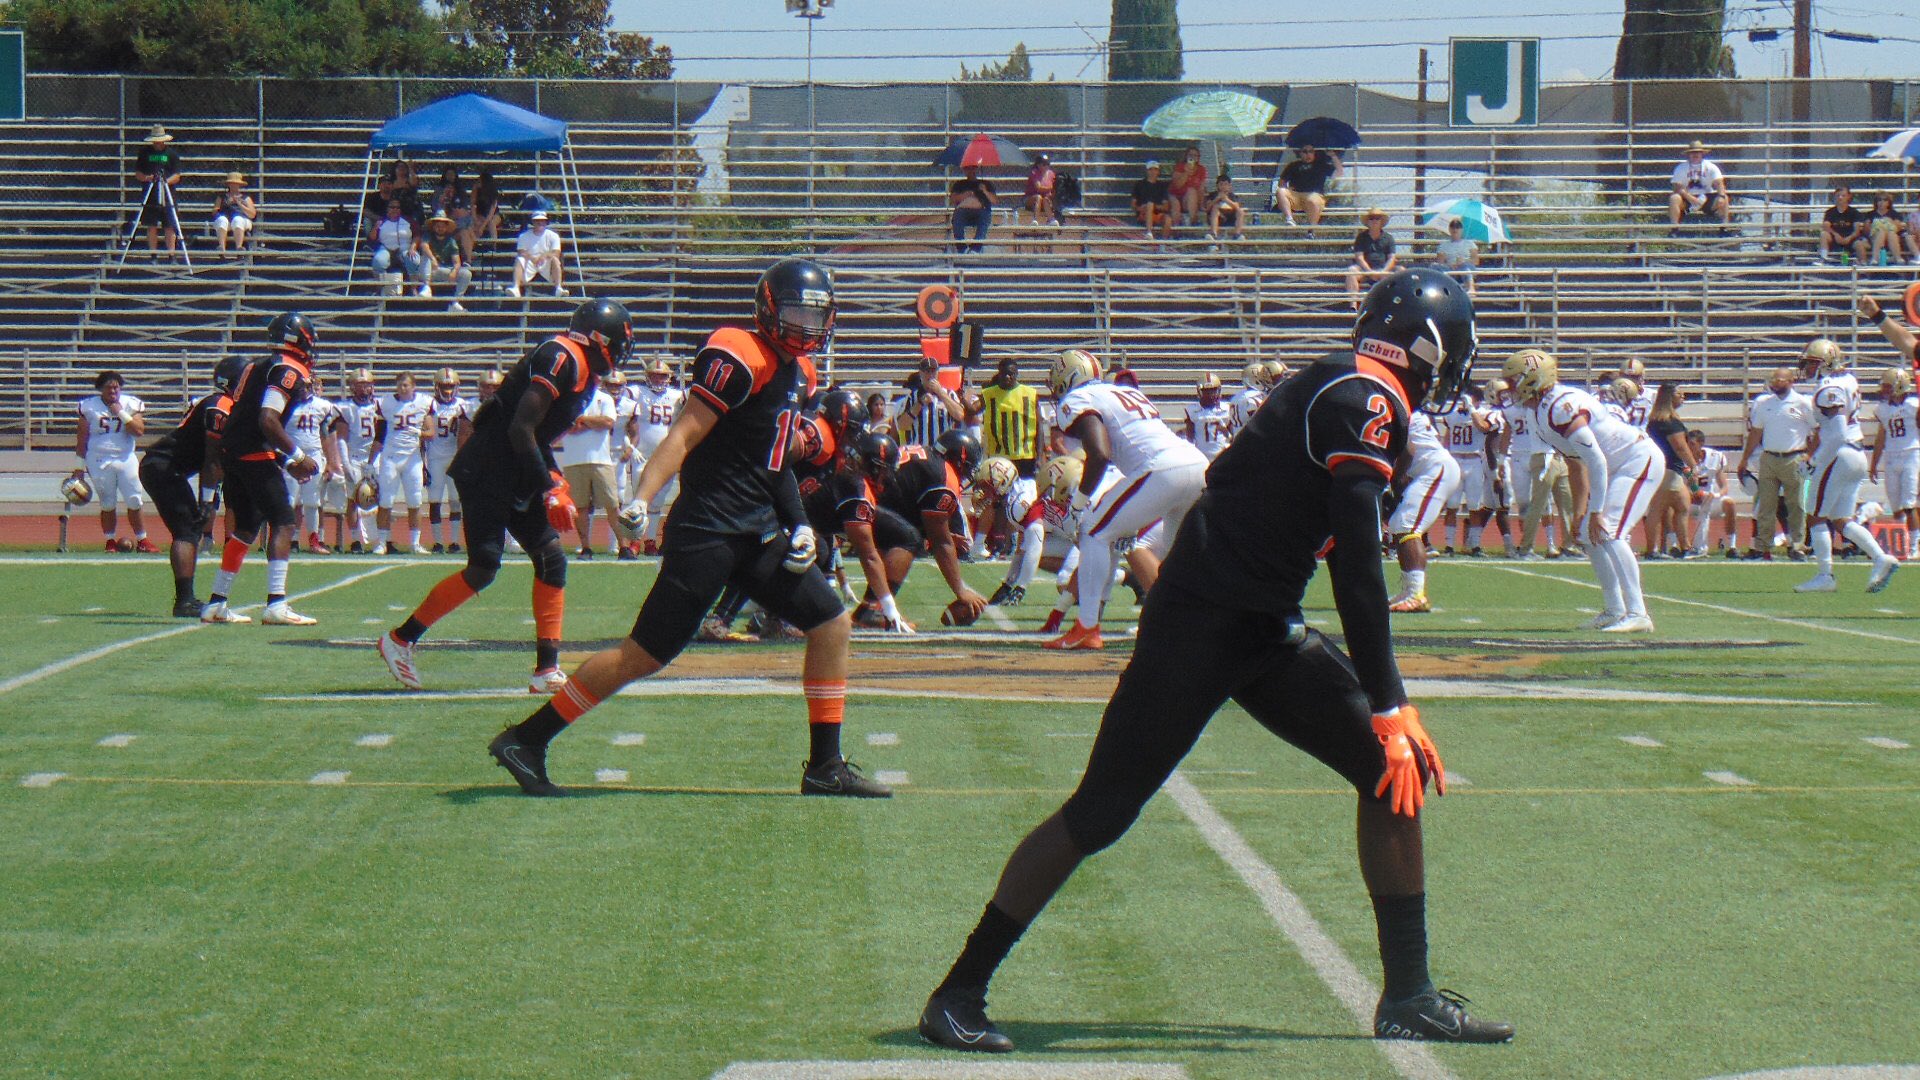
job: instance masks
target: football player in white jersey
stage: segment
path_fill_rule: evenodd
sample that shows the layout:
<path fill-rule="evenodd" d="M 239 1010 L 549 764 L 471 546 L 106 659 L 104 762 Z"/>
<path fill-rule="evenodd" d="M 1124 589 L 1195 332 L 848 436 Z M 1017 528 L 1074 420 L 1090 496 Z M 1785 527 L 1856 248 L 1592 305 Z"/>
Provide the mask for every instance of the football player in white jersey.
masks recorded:
<path fill-rule="evenodd" d="M 124 379 L 115 371 L 104 371 L 93 380 L 97 394 L 81 401 L 77 409 L 75 452 L 84 465 L 72 475 L 86 475 L 97 498 L 106 552 L 122 550 L 117 537 L 117 507 L 124 501 L 135 538 L 131 550 L 156 554 L 159 549 L 148 540 L 143 511 L 145 497 L 138 477 L 137 438 L 145 432 L 144 404 L 135 396 L 123 393 Z"/>
<path fill-rule="evenodd" d="M 633 389 L 636 402 L 631 439 L 636 452 L 636 471 L 652 455 L 682 409 L 686 392 L 675 384 L 672 369 L 666 360 L 657 358 L 647 366 L 645 383 Z M 643 552 L 649 555 L 658 554 L 662 530 L 670 506 L 679 490 L 677 476 L 662 486 L 649 506 L 647 533 L 640 538 Z"/>
<path fill-rule="evenodd" d="M 1697 488 L 1691 495 L 1692 537 L 1688 557 L 1697 558 L 1708 554 L 1707 542 L 1714 518 L 1722 517 L 1726 535 L 1721 539 L 1729 558 L 1736 555 L 1737 515 L 1729 479 L 1729 461 L 1725 452 L 1707 446 L 1704 431 L 1692 428 L 1686 436 L 1699 466 L 1696 472 Z"/>
<path fill-rule="evenodd" d="M 1877 593 L 1886 587 L 1899 562 L 1885 553 L 1867 528 L 1855 520 L 1860 488 L 1868 475 L 1869 461 L 1854 433 L 1860 430 L 1852 412 L 1856 404 L 1843 381 L 1835 380 L 1821 385 L 1814 394 L 1814 406 L 1820 418 L 1815 434 L 1817 444 L 1811 456 L 1813 494 L 1809 516 L 1809 534 L 1818 569 L 1814 577 L 1794 587 L 1796 592 L 1833 592 L 1838 587 L 1832 573 L 1834 531 L 1838 531 L 1873 560 L 1866 592 Z"/>
<path fill-rule="evenodd" d="M 1231 406 L 1222 400 L 1222 382 L 1214 372 L 1204 372 L 1196 382 L 1196 401 L 1186 406 L 1182 436 L 1196 446 L 1210 463 L 1230 443 L 1234 433 L 1238 428 Z"/>
<path fill-rule="evenodd" d="M 348 373 L 349 398 L 335 403 L 340 422 L 344 425 L 341 459 L 334 464 L 324 494 L 323 509 L 342 516 L 346 531 L 351 537 L 351 547 L 343 547 L 343 538 L 336 532 L 336 550 L 346 550 L 357 554 L 371 550 L 368 524 L 364 513 L 377 499 L 377 483 L 372 462 L 379 424 L 379 414 L 374 378 L 370 369 L 361 368 Z M 362 499 L 363 487 L 374 498 Z"/>
<path fill-rule="evenodd" d="M 1491 426 L 1486 413 L 1472 400 L 1472 390 L 1462 392 L 1450 411 L 1434 419 L 1435 433 L 1440 436 L 1455 459 L 1460 475 L 1459 484 L 1450 498 L 1443 517 L 1442 537 L 1446 541 L 1445 554 L 1455 553 L 1453 543 L 1457 520 L 1460 548 L 1475 558 L 1482 554 L 1480 539 L 1493 504 L 1492 478 L 1486 457 L 1486 438 Z"/>
<path fill-rule="evenodd" d="M 462 511 L 455 486 L 446 473 L 470 426 L 474 403 L 460 396 L 461 380 L 454 368 L 444 367 L 437 372 L 423 440 L 426 488 L 433 553 L 460 553 Z M 443 508 L 447 525 L 447 542 L 442 542 Z"/>
<path fill-rule="evenodd" d="M 341 452 L 339 436 L 344 428 L 337 405 L 325 395 L 323 375 L 316 371 L 311 376 L 312 394 L 294 408 L 289 429 L 296 446 L 303 454 L 323 464 L 322 469 L 303 481 L 288 473 L 286 479 L 290 497 L 301 519 L 306 551 L 311 554 L 329 555 L 334 551 L 323 542 L 321 534 L 322 517 L 328 480 L 339 466 Z"/>
<path fill-rule="evenodd" d="M 1839 386 L 1846 397 L 1847 442 L 1864 445 L 1864 431 L 1858 418 L 1861 402 L 1859 381 L 1850 371 L 1850 362 L 1844 351 L 1835 341 L 1825 338 L 1818 338 L 1809 343 L 1803 351 L 1801 358 L 1801 377 L 1816 380 L 1814 396 L 1818 397 L 1818 391 L 1829 386 Z"/>
<path fill-rule="evenodd" d="M 1263 403 L 1275 384 L 1275 365 L 1284 369 L 1284 365 L 1277 361 L 1255 361 L 1247 364 L 1243 370 L 1243 386 L 1230 399 L 1229 405 L 1235 431 L 1245 426 Z"/>
<path fill-rule="evenodd" d="M 1448 504 L 1460 483 L 1461 463 L 1447 448 L 1435 428 L 1435 420 L 1423 410 L 1413 410 L 1409 415 L 1407 451 L 1396 467 L 1396 479 L 1400 486 L 1400 498 L 1386 529 L 1396 548 L 1402 575 L 1400 592 L 1389 602 L 1389 611 L 1415 613 L 1431 610 L 1425 590 L 1427 559 L 1426 536 Z"/>
<path fill-rule="evenodd" d="M 1510 463 L 1510 503 L 1522 515 L 1516 556 L 1526 560 L 1559 556 L 1554 540 L 1571 541 L 1571 492 L 1565 464 L 1558 454 L 1539 440 L 1534 431 L 1535 419 L 1532 408 L 1519 402 L 1508 386 L 1506 404 L 1502 407 L 1506 447 Z M 1546 555 L 1535 553 L 1532 546 L 1544 518 L 1546 522 Z"/>
<path fill-rule="evenodd" d="M 432 407 L 432 395 L 417 391 L 413 374 L 401 371 L 395 378 L 393 394 L 379 396 L 376 402 L 378 422 L 374 449 L 380 498 L 376 521 L 374 551 L 390 555 L 402 553 L 390 540 L 393 506 L 403 498 L 407 509 L 408 549 L 417 555 L 430 553 L 421 543 L 420 509 L 424 500 L 425 474 L 422 440 Z"/>
<path fill-rule="evenodd" d="M 1085 350 L 1066 349 L 1056 356 L 1050 372 L 1049 389 L 1058 402 L 1063 431 L 1086 450 L 1086 461 L 1074 508 L 1080 519 L 1078 593 L 1079 606 L 1074 626 L 1044 646 L 1053 649 L 1097 649 L 1103 647 L 1099 629 L 1103 594 L 1114 564 L 1113 542 L 1137 535 L 1159 520 L 1163 536 L 1147 567 L 1135 566 L 1135 576 L 1142 590 L 1148 590 L 1187 513 L 1204 489 L 1207 460 L 1196 447 L 1175 435 L 1146 396 L 1135 388 L 1101 382 L 1101 362 Z M 1097 500 L 1091 498 L 1109 462 L 1122 474 L 1122 479 Z"/>
<path fill-rule="evenodd" d="M 1501 374 L 1521 402 L 1534 407 L 1536 436 L 1580 465 L 1586 481 L 1587 501 L 1584 532 L 1588 540 L 1588 554 L 1604 597 L 1603 611 L 1589 624 L 1590 628 L 1617 633 L 1653 630 L 1640 585 L 1640 570 L 1629 535 L 1634 525 L 1643 519 L 1665 468 L 1664 457 L 1646 434 L 1614 416 L 1590 393 L 1559 382 L 1557 360 L 1546 351 L 1527 348 L 1507 358 Z"/>
<path fill-rule="evenodd" d="M 1915 397 L 1912 374 L 1903 368 L 1888 368 L 1882 373 L 1879 385 L 1880 403 L 1876 409 L 1877 430 L 1869 471 L 1870 479 L 1883 480 L 1887 498 L 1886 507 L 1896 519 L 1907 526 L 1910 537 L 1920 532 L 1920 398 Z M 1907 557 L 1912 561 L 1917 554 L 1910 550 Z"/>

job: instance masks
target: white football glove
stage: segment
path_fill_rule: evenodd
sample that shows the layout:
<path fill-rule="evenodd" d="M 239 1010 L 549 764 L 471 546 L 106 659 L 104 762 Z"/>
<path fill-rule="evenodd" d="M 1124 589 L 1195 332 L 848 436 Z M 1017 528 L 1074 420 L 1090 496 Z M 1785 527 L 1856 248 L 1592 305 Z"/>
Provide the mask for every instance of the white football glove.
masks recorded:
<path fill-rule="evenodd" d="M 887 623 L 887 630 L 891 632 L 910 635 L 915 633 L 914 627 L 902 617 L 897 605 L 897 601 L 891 594 L 880 599 L 879 608 Z"/>
<path fill-rule="evenodd" d="M 618 513 L 618 518 L 621 525 L 632 536 L 643 536 L 648 524 L 649 516 L 647 504 L 640 500 L 635 500 L 623 506 Z"/>
<path fill-rule="evenodd" d="M 788 553 L 783 563 L 784 568 L 791 573 L 802 574 L 815 565 L 817 558 L 817 542 L 814 532 L 809 525 L 803 524 L 794 528 L 790 535 Z"/>

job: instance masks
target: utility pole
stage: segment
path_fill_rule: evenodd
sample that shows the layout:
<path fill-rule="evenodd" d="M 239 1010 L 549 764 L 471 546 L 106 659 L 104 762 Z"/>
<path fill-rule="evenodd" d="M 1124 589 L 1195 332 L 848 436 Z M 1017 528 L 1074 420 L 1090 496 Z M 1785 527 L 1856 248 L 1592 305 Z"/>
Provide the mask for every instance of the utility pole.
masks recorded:
<path fill-rule="evenodd" d="M 1416 229 L 1420 223 L 1420 216 L 1426 210 L 1426 167 L 1425 163 L 1426 127 L 1428 116 L 1428 100 L 1429 53 L 1427 48 L 1421 47 L 1418 53 L 1417 129 L 1414 174 L 1414 208 Z"/>
<path fill-rule="evenodd" d="M 1812 0 L 1793 0 L 1793 77 L 1797 79 L 1811 78 Z"/>
<path fill-rule="evenodd" d="M 1804 124 L 1811 119 L 1812 0 L 1793 0 L 1793 120 Z M 1802 127 L 1795 132 L 1790 155 L 1794 180 L 1797 187 L 1808 188 L 1810 181 L 1810 132 Z M 1810 210 L 1806 220 L 1813 220 Z M 1789 193 L 1790 199 L 1799 193 Z"/>

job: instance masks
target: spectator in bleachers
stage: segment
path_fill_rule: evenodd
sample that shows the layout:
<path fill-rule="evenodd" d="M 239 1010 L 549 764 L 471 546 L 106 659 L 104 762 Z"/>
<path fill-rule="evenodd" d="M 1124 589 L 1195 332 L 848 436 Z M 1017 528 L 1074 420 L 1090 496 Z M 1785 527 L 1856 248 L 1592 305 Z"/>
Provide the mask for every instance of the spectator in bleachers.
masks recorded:
<path fill-rule="evenodd" d="M 1231 176 L 1221 175 L 1216 182 L 1215 189 L 1208 198 L 1206 209 L 1209 239 L 1219 240 L 1224 229 L 1231 231 L 1233 240 L 1244 239 L 1245 214 L 1243 205 L 1236 197 Z"/>
<path fill-rule="evenodd" d="M 474 220 L 470 198 L 462 186 L 456 168 L 448 165 L 443 171 L 430 208 L 432 214 L 446 216 L 452 220 L 456 236 L 470 232 Z"/>
<path fill-rule="evenodd" d="M 392 281 L 390 275 L 399 274 L 403 280 L 407 277 L 423 278 L 424 259 L 419 250 L 420 245 L 412 224 L 404 215 L 402 202 L 395 197 L 387 202 L 384 215 L 372 225 L 370 240 L 373 248 L 371 263 L 373 270 Z"/>
<path fill-rule="evenodd" d="M 1058 176 L 1053 169 L 1048 154 L 1038 154 L 1026 180 L 1022 203 L 1036 225 L 1050 221 L 1059 222 L 1054 200 Z"/>
<path fill-rule="evenodd" d="M 1831 260 L 1837 253 L 1850 254 L 1863 264 L 1867 258 L 1867 229 L 1865 215 L 1851 204 L 1852 192 L 1849 186 L 1842 184 L 1833 188 L 1833 203 L 1823 214 L 1820 247 L 1822 260 Z"/>
<path fill-rule="evenodd" d="M 219 253 L 226 254 L 230 237 L 236 252 L 244 248 L 257 218 L 258 210 L 256 203 L 246 191 L 247 184 L 244 176 L 237 171 L 229 173 L 225 179 L 225 189 L 215 197 L 211 226 L 217 238 Z"/>
<path fill-rule="evenodd" d="M 1902 261 L 1902 237 L 1907 225 L 1895 209 L 1893 196 L 1885 191 L 1874 195 L 1872 209 L 1867 218 L 1868 235 L 1871 247 L 1867 261 L 1870 265 L 1879 265 L 1883 251 L 1887 255 L 1887 262 L 1897 265 Z"/>
<path fill-rule="evenodd" d="M 471 228 L 462 236 L 463 256 L 471 263 L 476 240 L 483 236 L 490 240 L 497 240 L 500 224 L 502 197 L 491 170 L 481 169 L 472 187 L 469 197 L 472 220 Z"/>
<path fill-rule="evenodd" d="M 1449 237 L 1437 246 L 1433 266 L 1464 284 L 1470 297 L 1477 296 L 1475 281 L 1479 255 L 1477 242 L 1465 236 L 1463 221 L 1456 217 L 1448 221 Z"/>
<path fill-rule="evenodd" d="M 1676 165 L 1671 176 L 1671 193 L 1669 197 L 1670 236 L 1677 236 L 1683 220 L 1690 214 L 1718 219 L 1724 231 L 1730 220 L 1730 200 L 1723 172 L 1716 163 L 1707 160 L 1709 151 L 1701 141 L 1695 140 L 1687 148 L 1684 160 Z"/>
<path fill-rule="evenodd" d="M 1297 216 L 1305 216 L 1309 232 L 1318 225 L 1325 210 L 1327 185 L 1343 176 L 1343 162 L 1339 150 L 1321 151 L 1310 145 L 1299 147 L 1296 157 L 1278 170 L 1273 183 L 1271 209 L 1283 212 L 1288 225 L 1297 225 Z"/>
<path fill-rule="evenodd" d="M 951 210 L 951 232 L 956 252 L 981 252 L 990 227 L 997 194 L 991 181 L 979 178 L 977 166 L 968 166 L 963 169 L 963 178 L 954 182 L 950 187 L 948 199 Z M 970 228 L 974 234 L 971 246 L 964 242 L 966 233 Z"/>
<path fill-rule="evenodd" d="M 1915 265 L 1920 265 L 1920 203 L 1915 208 L 1907 212 L 1903 217 L 1904 233 L 1912 261 Z"/>
<path fill-rule="evenodd" d="M 138 222 L 146 226 L 150 253 L 157 258 L 160 236 L 164 230 L 167 256 L 171 259 L 178 243 L 177 213 L 168 213 L 182 176 L 180 155 L 172 146 L 174 139 L 161 125 L 155 125 L 148 135 L 146 145 L 136 151 L 134 170 L 136 178 L 143 186 L 143 201 Z"/>
<path fill-rule="evenodd" d="M 1174 166 L 1169 183 L 1169 195 L 1172 201 L 1175 225 L 1199 224 L 1203 219 L 1203 205 L 1207 196 L 1208 171 L 1201 159 L 1202 155 L 1199 146 L 1189 146 Z"/>
<path fill-rule="evenodd" d="M 1364 227 L 1356 236 L 1352 244 L 1353 259 L 1345 277 L 1351 305 L 1356 312 L 1360 306 L 1363 288 L 1394 273 L 1399 266 L 1393 237 L 1384 230 L 1389 217 L 1384 210 L 1374 206 L 1364 214 Z"/>
<path fill-rule="evenodd" d="M 1160 162 L 1150 160 L 1145 167 L 1143 179 L 1136 182 L 1131 191 L 1131 205 L 1137 219 L 1145 228 L 1150 238 L 1153 237 L 1157 222 L 1162 232 L 1162 238 L 1170 237 L 1173 209 L 1169 180 L 1162 179 Z"/>
<path fill-rule="evenodd" d="M 418 227 L 422 220 L 418 177 L 412 162 L 403 158 L 397 158 L 386 172 L 390 182 L 389 197 L 400 201 L 405 216 Z"/>
<path fill-rule="evenodd" d="M 454 291 L 449 311 L 458 313 L 466 310 L 460 301 L 470 286 L 473 272 L 464 263 L 458 238 L 454 230 L 455 221 L 445 213 L 438 213 L 428 220 L 428 233 L 421 246 L 424 263 L 419 296 L 427 299 L 434 296 L 433 285 L 439 283 L 452 284 Z"/>
<path fill-rule="evenodd" d="M 565 296 L 562 242 L 557 232 L 549 228 L 549 215 L 545 209 L 534 211 L 527 227 L 517 238 L 512 284 L 507 294 L 517 298 L 538 278 L 544 278 L 552 284 L 554 297 Z"/>

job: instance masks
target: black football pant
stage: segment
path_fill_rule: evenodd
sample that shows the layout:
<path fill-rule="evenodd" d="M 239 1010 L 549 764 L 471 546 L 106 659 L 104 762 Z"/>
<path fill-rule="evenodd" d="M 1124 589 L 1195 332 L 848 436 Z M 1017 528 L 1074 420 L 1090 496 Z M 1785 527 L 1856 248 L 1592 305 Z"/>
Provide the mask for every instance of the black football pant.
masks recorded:
<path fill-rule="evenodd" d="M 1347 657 L 1322 633 L 1309 629 L 1297 645 L 1287 639 L 1298 622 L 1276 614 L 1230 609 L 1203 600 L 1163 579 L 1146 597 L 1134 653 L 1105 712 L 1082 782 L 1060 812 L 1074 843 L 1085 856 L 1106 848 L 1121 836 L 1194 745 L 1216 711 L 1231 698 L 1270 731 L 1336 770 L 1368 800 L 1385 768 L 1384 752 L 1371 727 L 1371 706 Z"/>
<path fill-rule="evenodd" d="M 790 544 L 784 532 L 764 541 L 758 537 L 710 534 L 694 530 L 669 531 L 656 581 L 644 601 L 629 637 L 662 665 L 671 662 L 695 636 L 701 622 L 727 587 L 732 586 L 766 611 L 806 633 L 841 615 L 845 610 L 836 592 L 816 566 L 796 575 L 784 567 Z"/>

